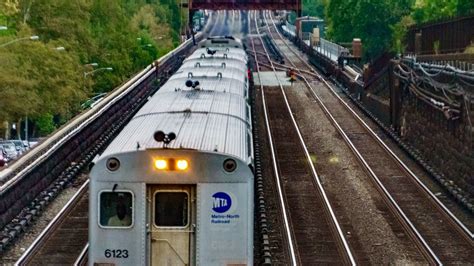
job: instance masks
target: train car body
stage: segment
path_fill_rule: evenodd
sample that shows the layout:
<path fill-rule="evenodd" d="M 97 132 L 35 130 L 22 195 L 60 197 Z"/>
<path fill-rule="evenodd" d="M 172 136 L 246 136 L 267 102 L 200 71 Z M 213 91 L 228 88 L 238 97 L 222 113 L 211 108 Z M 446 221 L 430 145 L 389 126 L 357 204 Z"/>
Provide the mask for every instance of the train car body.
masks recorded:
<path fill-rule="evenodd" d="M 215 52 L 209 52 L 209 47 L 198 49 L 184 61 L 179 70 L 147 102 L 103 153 L 92 169 L 90 176 L 89 265 L 99 264 L 130 265 L 253 265 L 253 230 L 254 180 L 252 171 L 253 157 L 250 110 L 248 98 L 247 57 L 243 50 L 230 46 Z"/>
<path fill-rule="evenodd" d="M 207 47 L 214 48 L 228 48 L 230 47 L 244 49 L 242 41 L 240 39 L 232 37 L 233 36 L 211 36 L 200 42 L 199 45 L 200 48 L 209 48 Z"/>

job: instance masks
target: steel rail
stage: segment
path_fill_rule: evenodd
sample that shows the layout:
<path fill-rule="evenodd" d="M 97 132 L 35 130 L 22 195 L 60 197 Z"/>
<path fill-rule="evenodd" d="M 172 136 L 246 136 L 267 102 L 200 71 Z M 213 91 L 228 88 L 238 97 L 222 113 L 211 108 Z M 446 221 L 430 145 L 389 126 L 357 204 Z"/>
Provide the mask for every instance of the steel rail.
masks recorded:
<path fill-rule="evenodd" d="M 300 76 L 303 80 L 315 99 L 316 99 L 324 112 L 346 143 L 356 156 L 359 162 L 361 162 L 364 168 L 376 183 L 379 190 L 380 188 L 391 204 L 389 206 L 395 208 L 399 215 L 395 217 L 401 216 L 401 222 L 411 236 L 414 236 L 418 246 L 421 246 L 420 250 L 428 260 L 442 266 L 442 263 L 423 237 L 393 198 L 370 166 L 339 124 L 322 100 L 316 93 L 313 88 L 304 75 L 300 74 Z M 307 64 L 286 42 L 278 31 L 273 19 L 271 17 L 271 20 L 280 38 L 291 51 L 303 62 Z M 287 55 L 287 58 L 292 65 L 299 71 L 294 62 Z M 271 35 L 273 39 L 273 35 L 269 27 L 270 36 Z"/>
<path fill-rule="evenodd" d="M 71 211 L 76 205 L 84 194 L 88 191 L 89 180 L 86 180 L 79 189 L 60 211 L 47 226 L 35 240 L 22 255 L 15 264 L 15 266 L 20 266 L 25 265 L 31 260 L 34 255 L 54 232 Z"/>
<path fill-rule="evenodd" d="M 264 110 L 265 123 L 268 130 L 267 130 L 272 158 L 273 165 L 275 176 L 277 180 L 277 188 L 281 205 L 283 210 L 283 218 L 285 226 L 286 236 L 288 240 L 289 244 L 289 250 L 291 258 L 292 265 L 297 265 L 295 252 L 292 234 L 290 228 L 290 224 L 288 216 L 288 211 L 285 203 L 281 186 L 281 180 L 279 174 L 274 145 L 273 139 L 270 130 L 267 107 L 266 108 L 265 96 L 263 92 L 263 86 L 261 83 L 261 93 Z M 259 66 L 259 62 L 257 58 L 256 54 L 254 54 L 254 58 L 256 66 L 258 75 L 260 75 Z M 254 43 L 253 38 L 250 38 L 253 50 L 256 52 Z M 249 29 L 250 27 L 250 11 L 248 13 Z M 254 20 L 256 20 L 256 15 L 253 11 L 254 16 Z M 258 31 L 258 26 L 256 25 L 257 33 Z"/>
<path fill-rule="evenodd" d="M 380 180 L 347 135 L 331 113 L 328 109 L 322 102 L 321 98 L 316 94 L 310 84 L 303 75 L 297 75 L 301 77 L 309 89 L 313 96 L 320 104 L 323 111 L 328 117 L 330 121 L 342 137 L 347 145 L 356 156 L 357 160 L 361 163 L 366 171 L 373 179 L 377 185 L 377 189 L 382 192 L 389 201 L 390 202 L 389 206 L 391 209 L 395 208 L 395 213 L 402 217 L 401 222 L 409 234 L 413 236 L 422 243 L 423 248 L 419 250 L 426 255 L 427 259 L 431 260 L 437 264 L 441 264 L 439 260 L 424 239 L 399 206 L 384 186 Z M 428 252 L 424 251 L 428 249 Z"/>
<path fill-rule="evenodd" d="M 86 264 L 88 254 L 89 244 L 90 243 L 87 243 L 82 250 L 75 262 L 74 261 L 74 266 L 82 266 Z"/>
<path fill-rule="evenodd" d="M 349 106 L 337 93 L 322 76 L 319 77 L 330 90 L 332 95 L 334 95 L 343 105 L 356 119 L 362 126 L 365 130 L 369 131 L 370 135 L 394 161 L 399 168 L 403 172 L 420 187 L 422 188 L 422 192 L 429 195 L 428 199 L 434 200 L 434 207 L 438 210 L 440 215 L 447 217 L 448 222 L 453 225 L 455 230 L 457 230 L 472 246 L 472 233 L 445 207 L 419 179 L 395 154 L 378 136 Z M 413 229 L 417 237 L 429 253 L 429 258 L 438 264 L 443 264 L 439 258 L 421 235 L 421 234 L 407 217 L 403 211 L 402 213 L 405 219 Z M 282 40 L 289 49 L 303 62 L 308 65 L 306 61 L 288 45 L 286 41 L 281 36 L 274 22 L 273 23 L 274 27 Z M 304 76 L 302 77 L 307 84 L 315 98 L 322 104 L 322 102 L 316 94 L 313 89 Z M 385 187 L 383 187 L 384 193 L 389 197 L 391 201 L 395 202 L 389 194 Z M 359 161 L 363 160 L 364 167 L 368 167 L 368 163 L 361 157 Z M 371 169 L 369 172 L 372 177 L 376 177 Z M 402 210 L 397 203 L 395 208 Z M 378 179 L 377 184 L 381 183 Z"/>
<path fill-rule="evenodd" d="M 223 24 L 225 21 L 225 14 L 221 15 L 222 12 L 219 10 L 218 12 L 217 10 L 216 21 L 216 22 L 213 26 L 209 34 L 211 36 L 222 35 L 223 30 L 222 26 L 217 27 L 217 25 L 223 25 Z"/>
<path fill-rule="evenodd" d="M 285 103 L 294 126 L 298 135 L 300 141 L 305 152 L 306 157 L 312 173 L 314 178 L 323 197 L 325 205 L 330 214 L 333 224 L 336 228 L 337 233 L 339 237 L 339 241 L 341 241 L 348 260 L 352 265 L 356 265 L 355 261 L 346 239 L 345 238 L 335 214 L 320 180 L 304 140 L 297 124 L 294 116 L 283 88 L 282 84 L 277 75 L 275 75 L 278 81 L 280 89 L 284 97 Z M 274 72 L 277 72 L 269 56 L 267 49 L 263 46 Z M 260 39 L 262 43 L 264 43 L 262 38 L 257 27 L 257 31 Z M 269 123 L 267 127 L 270 132 Z M 263 87 L 262 89 L 262 96 L 263 94 Z M 267 122 L 269 120 L 266 118 Z"/>
<path fill-rule="evenodd" d="M 456 229 L 463 233 L 463 234 L 467 234 L 471 241 L 474 239 L 474 234 L 438 199 L 420 179 L 387 145 L 370 127 L 339 95 L 336 91 L 324 77 L 315 72 L 315 74 L 330 90 L 330 91 L 356 119 L 365 129 L 369 131 L 371 136 L 376 139 L 378 143 L 390 156 L 423 190 L 436 204 L 435 205 L 436 207 L 449 216 L 451 221 L 456 224 Z M 281 35 L 278 30 L 276 30 L 279 35 L 282 40 L 289 49 L 303 62 L 307 65 L 309 69 L 314 69 L 311 65 L 306 62 L 301 56 L 290 47 L 286 41 Z M 273 26 L 277 29 L 273 19 L 272 18 Z"/>
<path fill-rule="evenodd" d="M 210 19 L 212 19 L 214 23 L 212 23 L 212 25 L 209 31 L 209 35 L 212 36 L 213 36 L 215 31 L 216 31 L 216 26 L 218 23 L 217 24 L 219 17 L 220 19 L 219 11 L 213 11 L 215 12 L 211 12 L 212 16 L 212 18 Z"/>

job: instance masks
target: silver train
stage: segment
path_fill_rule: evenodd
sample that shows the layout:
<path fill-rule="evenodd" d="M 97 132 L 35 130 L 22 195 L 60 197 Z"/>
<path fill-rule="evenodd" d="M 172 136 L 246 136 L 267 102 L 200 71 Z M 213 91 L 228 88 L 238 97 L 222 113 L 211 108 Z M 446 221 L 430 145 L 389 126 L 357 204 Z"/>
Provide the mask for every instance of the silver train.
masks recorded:
<path fill-rule="evenodd" d="M 249 87 L 246 52 L 240 47 L 234 47 L 239 40 L 222 37 L 218 46 L 208 45 L 220 38 L 207 39 L 200 43 L 197 50 L 186 59 L 178 71 L 154 94 L 97 160 L 90 173 L 89 226 L 89 265 L 253 265 L 254 190 L 252 132 L 249 99 Z M 224 45 L 226 40 L 231 40 L 230 45 Z"/>
<path fill-rule="evenodd" d="M 215 36 L 213 37 L 208 37 L 207 39 L 200 42 L 199 45 L 200 48 L 218 48 L 216 47 L 223 48 L 232 48 L 230 47 L 244 49 L 243 44 L 241 40 L 232 36 Z"/>

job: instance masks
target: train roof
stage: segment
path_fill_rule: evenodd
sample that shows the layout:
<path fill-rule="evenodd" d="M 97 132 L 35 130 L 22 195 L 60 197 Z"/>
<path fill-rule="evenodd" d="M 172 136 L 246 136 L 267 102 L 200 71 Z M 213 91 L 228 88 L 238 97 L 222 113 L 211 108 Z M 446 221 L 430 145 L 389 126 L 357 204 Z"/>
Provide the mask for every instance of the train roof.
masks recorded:
<path fill-rule="evenodd" d="M 233 37 L 235 36 L 229 35 L 217 35 L 213 36 L 210 36 L 206 38 L 207 40 L 224 39 L 240 41 L 240 39 Z"/>
<path fill-rule="evenodd" d="M 242 81 L 245 81 L 246 75 L 245 69 L 233 68 L 225 68 L 225 69 L 213 67 L 206 67 L 196 68 L 182 68 L 174 75 L 168 80 L 170 80 L 186 78 L 195 80 L 199 80 L 208 78 L 212 79 L 217 78 L 215 79 L 222 78 L 229 78 Z"/>
<path fill-rule="evenodd" d="M 176 139 L 169 144 L 168 148 L 177 149 L 194 149 L 207 152 L 216 152 L 231 155 L 248 163 L 251 157 L 251 129 L 250 108 L 248 104 L 247 56 L 243 50 L 234 48 L 227 48 L 215 52 L 212 56 L 207 53 L 206 49 L 198 49 L 187 59 L 176 73 L 154 94 L 125 127 L 104 152 L 101 156 L 107 156 L 118 153 L 136 151 L 138 146 L 140 149 L 159 148 L 164 147 L 162 142 L 156 142 L 153 137 L 154 133 L 161 130 L 166 133 L 172 132 L 176 133 Z M 193 89 L 186 86 L 187 80 L 199 81 L 199 86 Z M 221 64 L 225 62 L 225 67 Z"/>
<path fill-rule="evenodd" d="M 193 54 L 199 54 L 199 55 L 203 53 L 207 55 L 210 50 L 216 52 L 216 54 L 220 54 L 224 53 L 231 54 L 238 54 L 246 57 L 247 56 L 246 52 L 242 49 L 241 48 L 229 47 L 208 47 L 206 48 L 199 48 L 194 51 Z"/>
<path fill-rule="evenodd" d="M 199 43 L 199 47 L 222 47 L 226 48 L 229 47 L 233 47 L 242 49 L 243 45 L 241 40 L 232 36 L 210 36 L 204 40 Z"/>
<path fill-rule="evenodd" d="M 243 50 L 241 49 L 233 48 L 229 48 L 229 51 L 223 50 L 217 50 L 216 49 L 215 54 L 212 55 L 207 52 L 206 48 L 200 48 L 202 49 L 198 49 L 192 54 L 183 62 L 186 62 L 187 60 L 200 59 L 204 59 L 203 62 L 206 59 L 228 59 L 226 58 L 239 60 L 246 64 L 248 60 L 247 56 Z"/>
<path fill-rule="evenodd" d="M 159 130 L 166 132 L 174 132 L 177 137 L 167 148 L 176 148 L 195 149 L 205 151 L 213 151 L 232 155 L 246 162 L 250 156 L 250 149 L 246 144 L 250 138 L 250 108 L 242 97 L 234 94 L 214 91 L 183 91 L 160 93 L 158 97 L 154 97 L 138 112 L 106 150 L 102 156 L 137 150 L 137 143 L 142 148 L 163 148 L 163 143 L 156 142 L 153 138 L 153 133 Z"/>
<path fill-rule="evenodd" d="M 198 87 L 199 90 L 206 91 L 214 91 L 226 93 L 232 93 L 238 95 L 242 97 L 248 97 L 247 89 L 244 80 L 237 79 L 233 78 L 225 78 L 227 77 L 218 78 L 217 76 L 213 77 L 199 77 L 197 76 L 192 79 L 199 81 L 200 85 Z M 182 90 L 188 90 L 189 88 L 185 86 L 186 81 L 190 79 L 186 76 L 182 78 L 172 78 L 164 85 L 160 89 L 161 92 L 175 91 Z"/>
<path fill-rule="evenodd" d="M 229 93 L 222 93 L 214 91 L 207 91 L 185 90 L 187 91 L 182 91 L 162 93 L 157 97 L 152 98 L 149 103 L 142 108 L 136 115 L 135 117 L 151 114 L 164 113 L 182 113 L 190 116 L 193 113 L 209 113 L 224 114 L 241 118 L 246 117 L 245 100 L 238 95 Z"/>
<path fill-rule="evenodd" d="M 194 58 L 196 59 L 192 59 L 184 61 L 182 66 L 180 70 L 184 69 L 204 67 L 213 67 L 217 69 L 231 68 L 246 69 L 246 63 L 242 62 L 240 59 L 220 58 L 208 58 L 204 60 L 203 60 L 199 58 Z"/>

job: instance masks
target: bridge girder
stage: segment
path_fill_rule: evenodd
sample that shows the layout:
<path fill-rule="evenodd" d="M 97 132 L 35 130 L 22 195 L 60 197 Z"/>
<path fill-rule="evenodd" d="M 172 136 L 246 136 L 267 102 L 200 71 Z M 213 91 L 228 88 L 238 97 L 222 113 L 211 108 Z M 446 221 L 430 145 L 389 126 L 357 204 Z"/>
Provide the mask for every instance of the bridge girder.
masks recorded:
<path fill-rule="evenodd" d="M 254 0 L 256 1 L 240 0 L 189 0 L 188 6 L 190 11 L 195 10 L 202 10 L 206 9 L 211 10 L 293 10 L 297 12 L 298 16 L 301 16 L 301 0 Z"/>

